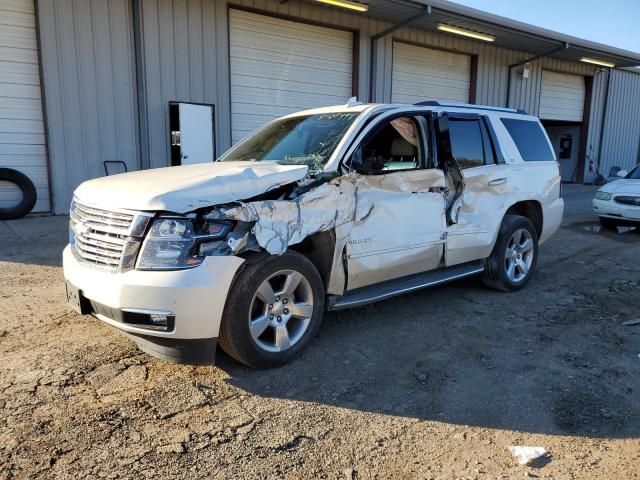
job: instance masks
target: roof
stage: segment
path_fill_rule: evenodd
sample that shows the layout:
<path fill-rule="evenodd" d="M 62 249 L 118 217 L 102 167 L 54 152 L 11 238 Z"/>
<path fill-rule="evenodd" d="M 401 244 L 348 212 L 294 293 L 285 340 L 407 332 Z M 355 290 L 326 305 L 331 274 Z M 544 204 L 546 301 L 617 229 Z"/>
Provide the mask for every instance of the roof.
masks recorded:
<path fill-rule="evenodd" d="M 365 15 L 396 24 L 403 22 L 424 10 L 425 15 L 412 21 L 410 25 L 414 27 L 433 31 L 440 22 L 448 25 L 494 36 L 496 40 L 490 44 L 500 47 L 525 52 L 537 55 L 549 52 L 568 43 L 570 48 L 557 51 L 548 56 L 577 62 L 584 56 L 613 63 L 618 67 L 630 67 L 640 65 L 640 53 L 617 48 L 564 34 L 485 12 L 445 0 L 360 0 L 370 6 Z M 431 6 L 431 13 L 427 14 L 427 6 Z"/>

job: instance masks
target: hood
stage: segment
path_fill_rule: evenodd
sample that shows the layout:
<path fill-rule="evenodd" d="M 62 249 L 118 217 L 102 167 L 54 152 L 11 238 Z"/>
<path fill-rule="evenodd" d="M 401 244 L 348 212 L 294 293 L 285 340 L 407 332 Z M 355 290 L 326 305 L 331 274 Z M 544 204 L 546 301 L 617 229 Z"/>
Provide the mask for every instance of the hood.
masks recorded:
<path fill-rule="evenodd" d="M 631 194 L 640 195 L 640 180 L 636 179 L 618 179 L 613 181 L 606 184 L 600 188 L 601 191 L 614 194 Z"/>
<path fill-rule="evenodd" d="M 281 165 L 270 162 L 233 161 L 235 162 L 220 162 L 137 171 L 94 179 L 83 183 L 75 190 L 74 195 L 83 202 L 100 206 L 123 209 L 165 211 L 184 213 L 200 208 L 246 199 L 266 192 L 274 187 L 285 185 L 301 179 L 307 174 L 308 167 L 299 165 Z"/>

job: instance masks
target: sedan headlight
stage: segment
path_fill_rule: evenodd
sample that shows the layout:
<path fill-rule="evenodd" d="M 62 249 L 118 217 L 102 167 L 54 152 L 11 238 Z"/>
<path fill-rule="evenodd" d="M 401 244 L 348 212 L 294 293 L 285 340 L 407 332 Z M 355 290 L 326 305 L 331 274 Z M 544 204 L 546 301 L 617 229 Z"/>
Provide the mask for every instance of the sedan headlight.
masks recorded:
<path fill-rule="evenodd" d="M 225 239 L 232 227 L 230 223 L 175 217 L 157 218 L 152 225 L 144 241 L 142 249 L 137 265 L 138 270 L 171 270 L 192 268 L 201 264 L 205 257 L 199 254 L 198 248 L 201 243 Z"/>
<path fill-rule="evenodd" d="M 607 201 L 611 199 L 612 195 L 612 193 L 605 192 L 603 191 L 597 191 L 595 195 L 595 198 L 599 200 Z"/>

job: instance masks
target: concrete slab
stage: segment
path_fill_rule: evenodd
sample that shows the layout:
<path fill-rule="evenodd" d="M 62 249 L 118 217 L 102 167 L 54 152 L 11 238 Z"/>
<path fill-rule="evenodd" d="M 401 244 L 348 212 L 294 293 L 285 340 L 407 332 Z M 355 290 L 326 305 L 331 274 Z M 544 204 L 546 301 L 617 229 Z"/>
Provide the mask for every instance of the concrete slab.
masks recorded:
<path fill-rule="evenodd" d="M 21 219 L 2 222 L 4 227 L 0 227 L 0 235 L 5 232 L 4 226 L 12 233 L 19 237 L 31 237 L 38 235 L 57 233 L 63 233 L 67 231 L 69 219 L 67 215 L 60 215 L 58 216 L 40 216 L 26 217 Z"/>

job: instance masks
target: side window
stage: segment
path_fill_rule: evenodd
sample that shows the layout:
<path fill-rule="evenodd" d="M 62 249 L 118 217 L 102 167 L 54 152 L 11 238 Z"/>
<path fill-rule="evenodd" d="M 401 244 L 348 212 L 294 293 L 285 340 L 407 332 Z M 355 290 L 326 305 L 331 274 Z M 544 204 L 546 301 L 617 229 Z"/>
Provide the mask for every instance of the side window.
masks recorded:
<path fill-rule="evenodd" d="M 411 117 L 400 117 L 388 122 L 370 138 L 366 140 L 362 146 L 362 159 L 356 171 L 365 174 L 378 174 L 402 170 L 408 170 L 420 168 L 423 164 L 423 155 L 420 141 L 419 128 L 415 118 Z"/>
<path fill-rule="evenodd" d="M 451 118 L 449 121 L 449 127 L 452 155 L 462 169 L 471 168 L 485 165 L 484 144 L 483 132 L 479 119 L 461 119 Z"/>
<path fill-rule="evenodd" d="M 555 161 L 554 154 L 549 145 L 547 137 L 540 124 L 534 121 L 509 118 L 501 118 L 501 120 L 511 136 L 520 154 L 525 161 Z"/>

